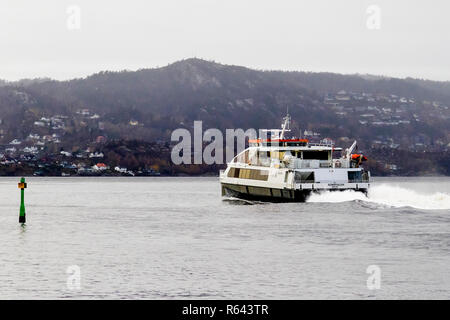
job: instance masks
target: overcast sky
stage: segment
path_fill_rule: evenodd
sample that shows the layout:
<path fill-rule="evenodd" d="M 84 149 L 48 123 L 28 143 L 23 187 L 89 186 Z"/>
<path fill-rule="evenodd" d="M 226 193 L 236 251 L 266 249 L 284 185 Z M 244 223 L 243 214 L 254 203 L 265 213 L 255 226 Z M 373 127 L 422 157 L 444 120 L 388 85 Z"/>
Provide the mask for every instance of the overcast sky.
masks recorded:
<path fill-rule="evenodd" d="M 450 80 L 450 1 L 446 0 L 340 0 L 125 0 L 0 0 L 0 79 L 14 80 L 33 77 L 50 77 L 58 79 L 81 77 L 103 70 L 132 70 L 162 66 L 184 58 L 197 57 L 224 63 L 266 69 L 354 73 Z M 80 9 L 79 21 L 76 8 Z"/>

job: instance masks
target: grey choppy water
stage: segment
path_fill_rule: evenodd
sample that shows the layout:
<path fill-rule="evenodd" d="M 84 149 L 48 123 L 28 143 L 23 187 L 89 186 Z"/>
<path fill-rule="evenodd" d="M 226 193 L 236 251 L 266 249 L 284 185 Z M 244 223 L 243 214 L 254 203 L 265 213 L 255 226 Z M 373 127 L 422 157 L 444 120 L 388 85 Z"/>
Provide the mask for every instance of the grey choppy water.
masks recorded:
<path fill-rule="evenodd" d="M 316 299 L 431 298 L 450 298 L 450 178 L 433 178 L 377 179 L 368 198 L 356 193 L 328 193 L 312 197 L 308 203 L 254 204 L 233 200 L 222 201 L 217 178 L 29 178 L 26 192 L 27 224 L 22 228 L 18 223 L 19 195 L 16 178 L 0 178 L 0 299 L 68 298 L 159 299 L 182 298 Z M 366 284 L 368 276 L 366 269 L 370 264 L 381 267 L 381 289 L 369 290 Z M 70 290 L 67 286 L 67 267 L 79 265 L 81 273 L 81 290 Z"/>

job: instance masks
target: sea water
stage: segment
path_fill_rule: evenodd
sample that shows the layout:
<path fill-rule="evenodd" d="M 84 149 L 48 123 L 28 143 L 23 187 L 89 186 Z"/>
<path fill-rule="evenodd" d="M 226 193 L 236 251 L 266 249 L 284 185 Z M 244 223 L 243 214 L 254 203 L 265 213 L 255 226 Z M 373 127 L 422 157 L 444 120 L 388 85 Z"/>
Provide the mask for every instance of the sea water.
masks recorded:
<path fill-rule="evenodd" d="M 367 197 L 357 192 L 328 192 L 312 195 L 306 203 L 261 203 L 221 197 L 218 178 L 66 178 L 27 178 L 28 186 L 25 192 L 27 223 L 23 226 L 18 223 L 20 196 L 16 178 L 0 178 L 0 299 L 103 299 L 400 299 L 450 299 L 450 178 L 379 178 L 374 181 Z"/>

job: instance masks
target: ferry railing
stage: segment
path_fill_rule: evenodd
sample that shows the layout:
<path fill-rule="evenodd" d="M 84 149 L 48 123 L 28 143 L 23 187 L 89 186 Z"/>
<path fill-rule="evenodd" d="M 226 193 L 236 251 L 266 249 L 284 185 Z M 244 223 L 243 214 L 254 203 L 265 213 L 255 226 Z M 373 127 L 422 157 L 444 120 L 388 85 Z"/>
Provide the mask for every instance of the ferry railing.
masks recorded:
<path fill-rule="evenodd" d="M 327 168 L 331 168 L 332 166 L 332 161 L 324 160 L 311 160 L 293 159 L 289 165 L 288 167 L 292 169 L 305 169 L 312 168 L 310 169 Z"/>
<path fill-rule="evenodd" d="M 308 145 L 310 146 L 314 146 L 329 147 L 334 147 L 334 143 L 322 143 L 324 142 L 313 143 L 309 142 Z"/>
<path fill-rule="evenodd" d="M 295 158 L 291 158 L 287 167 L 291 169 L 308 169 L 331 168 L 349 168 L 349 162 L 344 159 L 322 160 L 307 160 Z M 244 165 L 270 167 L 272 163 L 272 158 L 250 158 L 247 162 L 237 161 Z"/>

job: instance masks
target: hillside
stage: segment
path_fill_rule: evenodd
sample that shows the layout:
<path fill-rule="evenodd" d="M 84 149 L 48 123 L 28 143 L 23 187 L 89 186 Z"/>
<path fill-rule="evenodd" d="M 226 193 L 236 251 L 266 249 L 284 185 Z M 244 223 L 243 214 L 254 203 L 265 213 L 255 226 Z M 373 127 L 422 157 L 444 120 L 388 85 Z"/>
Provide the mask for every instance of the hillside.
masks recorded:
<path fill-rule="evenodd" d="M 360 147 L 376 161 L 371 164 L 379 174 L 449 174 L 448 164 L 443 164 L 439 157 L 448 152 L 450 140 L 450 84 L 446 82 L 339 74 L 271 71 L 259 71 L 237 66 L 230 66 L 197 59 L 186 59 L 161 68 L 116 72 L 101 72 L 85 78 L 66 81 L 55 81 L 47 79 L 25 80 L 17 82 L 0 82 L 0 155 L 12 157 L 30 153 L 36 156 L 67 150 L 72 152 L 89 148 L 100 150 L 109 141 L 137 141 L 163 144 L 169 141 L 172 130 L 179 128 L 192 129 L 194 120 L 203 120 L 203 128 L 253 128 L 257 129 L 277 126 L 288 107 L 293 119 L 293 134 L 335 139 L 339 145 L 347 146 L 354 139 L 358 139 Z M 424 151 L 437 153 L 428 168 L 412 169 L 407 161 L 423 161 Z M 396 159 L 395 154 L 387 156 L 391 150 L 401 150 L 406 159 Z M 10 144 L 15 140 L 21 144 Z"/>

